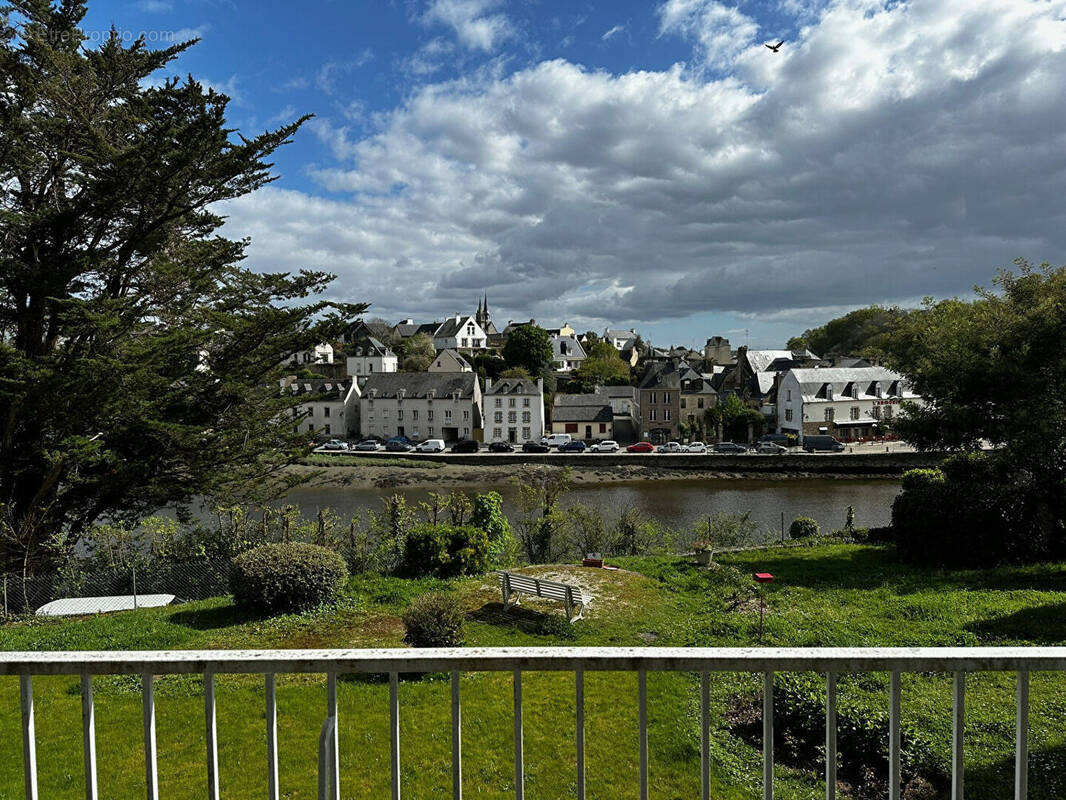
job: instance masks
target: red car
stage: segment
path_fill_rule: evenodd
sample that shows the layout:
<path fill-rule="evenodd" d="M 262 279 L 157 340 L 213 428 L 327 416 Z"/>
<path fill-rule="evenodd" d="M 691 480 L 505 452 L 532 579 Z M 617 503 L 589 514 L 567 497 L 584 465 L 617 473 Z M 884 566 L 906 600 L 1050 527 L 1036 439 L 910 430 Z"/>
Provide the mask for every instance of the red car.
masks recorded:
<path fill-rule="evenodd" d="M 626 447 L 628 453 L 649 453 L 654 452 L 654 447 L 650 442 L 642 441 Z"/>

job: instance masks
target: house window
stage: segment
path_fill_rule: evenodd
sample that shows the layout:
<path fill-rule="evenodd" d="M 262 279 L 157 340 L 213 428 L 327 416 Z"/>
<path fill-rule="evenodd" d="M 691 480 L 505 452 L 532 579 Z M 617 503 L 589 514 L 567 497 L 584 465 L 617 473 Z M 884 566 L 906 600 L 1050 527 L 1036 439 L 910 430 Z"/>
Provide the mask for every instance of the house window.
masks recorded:
<path fill-rule="evenodd" d="M 464 338 L 463 337 L 461 346 L 464 348 L 468 348 L 468 341 L 470 341 L 466 338 Z"/>
<path fill-rule="evenodd" d="M 412 420 L 414 421 L 418 421 L 418 410 L 412 410 L 411 415 L 412 413 Z"/>
<path fill-rule="evenodd" d="M 531 423 L 531 412 L 526 411 L 522 413 L 522 423 Z"/>
<path fill-rule="evenodd" d="M 667 408 L 665 409 L 664 410 L 664 418 L 663 416 L 664 421 L 670 421 L 671 417 L 670 410 L 671 409 Z"/>
<path fill-rule="evenodd" d="M 513 407 L 512 408 L 516 406 L 516 399 L 514 398 L 509 398 L 509 407 Z"/>
<path fill-rule="evenodd" d="M 791 402 L 792 398 L 792 394 L 791 389 L 786 390 L 787 401 Z"/>
<path fill-rule="evenodd" d="M 324 406 L 322 410 L 323 410 L 323 414 L 324 418 L 330 418 L 331 409 L 327 406 Z"/>
<path fill-rule="evenodd" d="M 384 419 L 388 419 L 389 415 L 389 409 L 385 408 L 387 409 L 383 409 L 382 416 Z"/>
<path fill-rule="evenodd" d="M 530 428 L 526 427 L 522 427 L 522 439 L 526 440 L 530 439 Z"/>
<path fill-rule="evenodd" d="M 523 407 L 527 407 L 527 409 L 530 405 L 530 399 L 528 398 L 524 398 L 523 401 Z"/>
<path fill-rule="evenodd" d="M 473 324 L 468 324 L 467 327 L 466 331 L 468 336 L 473 336 L 474 332 L 474 328 Z"/>
<path fill-rule="evenodd" d="M 650 412 L 650 421 L 654 422 L 657 420 L 656 413 L 656 408 L 651 408 L 649 414 Z"/>
<path fill-rule="evenodd" d="M 468 427 L 464 427 L 463 430 L 463 436 L 468 438 L 470 434 L 470 431 Z"/>
<path fill-rule="evenodd" d="M 785 421 L 793 421 L 793 411 L 790 407 L 785 410 Z"/>
<path fill-rule="evenodd" d="M 330 435 L 331 433 L 331 427 L 328 423 L 324 426 L 324 430 L 325 434 Z"/>
<path fill-rule="evenodd" d="M 497 411 L 494 415 L 494 422 L 499 423 L 497 424 L 502 424 L 503 420 L 503 411 Z"/>
<path fill-rule="evenodd" d="M 497 427 L 498 428 L 494 428 L 493 433 L 494 439 L 502 439 L 502 429 Z"/>
<path fill-rule="evenodd" d="M 517 423 L 517 412 L 511 411 L 508 414 L 508 422 L 512 424 Z"/>
<path fill-rule="evenodd" d="M 404 418 L 404 410 L 402 409 L 398 409 L 397 414 L 397 420 L 401 422 Z"/>
<path fill-rule="evenodd" d="M 445 412 L 445 422 L 451 422 L 452 418 L 452 413 L 450 409 L 446 409 Z"/>
<path fill-rule="evenodd" d="M 832 402 L 833 398 L 834 390 L 832 384 L 826 384 L 826 399 Z"/>
<path fill-rule="evenodd" d="M 599 432 L 602 433 L 606 433 L 607 427 L 605 423 L 600 423 L 599 426 Z"/>
<path fill-rule="evenodd" d="M 498 407 L 502 407 L 502 399 L 497 397 L 495 400 L 495 407 L 500 408 Z"/>
<path fill-rule="evenodd" d="M 700 410 L 704 408 L 704 400 L 702 397 L 697 399 L 697 406 Z"/>
<path fill-rule="evenodd" d="M 884 406 L 884 415 L 886 419 L 891 419 L 893 416 L 893 406 Z"/>
<path fill-rule="evenodd" d="M 685 409 L 687 406 L 687 399 L 683 396 L 680 401 L 680 408 Z"/>
<path fill-rule="evenodd" d="M 649 402 L 653 404 L 656 403 L 656 395 L 655 391 L 650 393 L 650 398 Z"/>
<path fill-rule="evenodd" d="M 881 382 L 875 382 L 875 397 L 881 398 L 883 394 L 883 390 Z"/>
<path fill-rule="evenodd" d="M 464 411 L 463 413 L 463 417 L 464 421 L 465 421 L 469 420 L 470 416 L 470 412 L 468 411 Z"/>
<path fill-rule="evenodd" d="M 875 419 L 881 419 L 881 406 L 874 406 L 871 410 L 871 416 Z"/>
<path fill-rule="evenodd" d="M 825 409 L 825 416 L 824 414 L 825 421 L 831 422 L 834 421 L 835 415 L 835 409 L 831 407 Z"/>
<path fill-rule="evenodd" d="M 373 371 L 373 363 L 369 363 L 368 366 L 368 372 L 372 373 Z"/>
<path fill-rule="evenodd" d="M 850 416 L 851 420 L 858 420 L 860 416 L 860 406 L 852 406 L 850 409 Z"/>
<path fill-rule="evenodd" d="M 431 422 L 434 418 L 434 413 L 432 409 L 427 410 L 427 419 Z"/>

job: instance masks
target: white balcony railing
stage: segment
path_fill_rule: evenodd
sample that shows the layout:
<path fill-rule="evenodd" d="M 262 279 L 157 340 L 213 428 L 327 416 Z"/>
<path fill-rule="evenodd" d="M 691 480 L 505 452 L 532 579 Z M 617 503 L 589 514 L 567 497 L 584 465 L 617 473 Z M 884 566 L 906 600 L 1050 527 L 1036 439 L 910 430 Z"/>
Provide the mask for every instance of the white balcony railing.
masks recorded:
<path fill-rule="evenodd" d="M 763 795 L 768 800 L 773 797 L 773 673 L 805 670 L 827 675 L 825 792 L 828 800 L 836 794 L 836 678 L 841 673 L 889 671 L 889 797 L 900 798 L 900 673 L 905 672 L 944 672 L 953 674 L 952 799 L 963 800 L 963 735 L 966 675 L 971 672 L 1016 672 L 1015 799 L 1027 797 L 1029 672 L 1066 670 L 1066 648 L 822 648 L 708 649 L 692 648 L 477 648 L 449 649 L 214 651 L 83 651 L 0 653 L 0 675 L 20 676 L 25 792 L 27 800 L 38 800 L 32 678 L 40 674 L 81 676 L 86 799 L 98 800 L 92 676 L 128 673 L 142 676 L 147 799 L 159 800 L 153 675 L 202 673 L 205 687 L 206 774 L 210 800 L 219 800 L 214 674 L 222 673 L 256 673 L 265 675 L 268 786 L 270 800 L 278 799 L 278 751 L 275 679 L 276 673 L 319 673 L 327 675 L 327 715 L 319 738 L 319 798 L 340 798 L 337 674 L 388 673 L 390 680 L 391 797 L 400 799 L 400 743 L 398 674 L 406 672 L 449 672 L 451 676 L 452 756 L 453 797 L 462 797 L 462 770 L 460 674 L 464 672 L 508 671 L 513 673 L 515 797 L 524 797 L 522 674 L 527 671 L 568 671 L 576 674 L 576 758 L 577 798 L 585 798 L 584 677 L 585 671 L 628 671 L 638 675 L 640 797 L 648 799 L 647 672 L 652 671 L 701 673 L 701 798 L 709 799 L 709 676 L 711 672 L 763 673 Z"/>

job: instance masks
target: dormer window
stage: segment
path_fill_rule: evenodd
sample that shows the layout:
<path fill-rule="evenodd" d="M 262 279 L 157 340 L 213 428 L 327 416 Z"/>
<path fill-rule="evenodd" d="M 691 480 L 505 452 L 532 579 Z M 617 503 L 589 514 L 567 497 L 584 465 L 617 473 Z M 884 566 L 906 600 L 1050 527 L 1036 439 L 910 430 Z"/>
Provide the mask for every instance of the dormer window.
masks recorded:
<path fill-rule="evenodd" d="M 826 384 L 825 396 L 827 401 L 833 401 L 834 397 L 834 389 L 832 384 Z"/>
<path fill-rule="evenodd" d="M 883 395 L 883 388 L 882 383 L 879 381 L 874 383 L 874 393 L 877 398 L 881 398 Z"/>

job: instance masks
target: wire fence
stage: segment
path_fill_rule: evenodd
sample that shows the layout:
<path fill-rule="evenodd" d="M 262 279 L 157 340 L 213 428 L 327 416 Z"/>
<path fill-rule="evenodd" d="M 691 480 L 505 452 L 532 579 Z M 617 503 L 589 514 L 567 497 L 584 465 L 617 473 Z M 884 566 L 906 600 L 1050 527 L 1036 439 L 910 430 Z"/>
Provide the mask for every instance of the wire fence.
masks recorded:
<path fill-rule="evenodd" d="M 134 565 L 127 568 L 76 572 L 70 575 L 60 572 L 24 577 L 18 574 L 5 574 L 0 577 L 2 585 L 2 612 L 4 616 L 35 614 L 42 607 L 57 600 L 80 599 L 86 602 L 63 604 L 73 609 L 83 609 L 85 614 L 121 610 L 157 604 L 154 595 L 174 595 L 177 601 L 199 600 L 228 593 L 229 560 L 196 560 Z"/>

